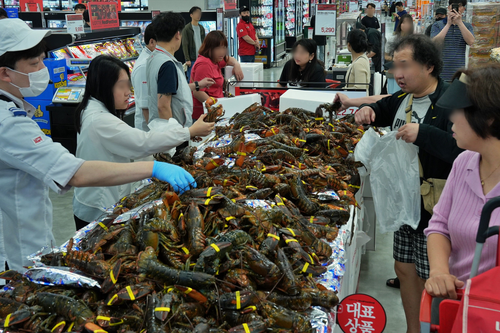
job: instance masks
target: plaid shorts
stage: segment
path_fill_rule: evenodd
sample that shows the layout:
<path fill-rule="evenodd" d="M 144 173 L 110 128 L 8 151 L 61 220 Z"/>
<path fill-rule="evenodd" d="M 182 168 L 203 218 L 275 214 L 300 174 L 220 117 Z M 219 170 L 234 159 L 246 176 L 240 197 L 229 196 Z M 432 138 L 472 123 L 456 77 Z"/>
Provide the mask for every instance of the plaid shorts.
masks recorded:
<path fill-rule="evenodd" d="M 407 263 L 415 263 L 417 273 L 420 278 L 425 279 L 429 278 L 430 267 L 427 252 L 427 237 L 422 233 L 416 233 L 409 225 L 403 225 L 394 234 L 393 256 L 396 261 Z"/>

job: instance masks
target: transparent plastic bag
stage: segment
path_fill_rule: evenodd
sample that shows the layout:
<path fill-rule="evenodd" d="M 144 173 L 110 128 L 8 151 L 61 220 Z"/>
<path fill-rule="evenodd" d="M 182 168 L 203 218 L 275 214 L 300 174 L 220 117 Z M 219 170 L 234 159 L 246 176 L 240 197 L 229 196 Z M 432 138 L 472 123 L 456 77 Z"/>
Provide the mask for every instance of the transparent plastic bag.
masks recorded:
<path fill-rule="evenodd" d="M 375 210 L 381 233 L 396 231 L 405 223 L 416 229 L 420 221 L 421 201 L 417 146 L 396 139 L 396 132 L 391 132 L 383 137 L 378 137 L 371 135 L 367 137 L 367 141 L 363 145 L 364 135 L 356 150 L 361 149 L 355 156 L 364 164 L 370 172 L 370 182 L 375 206 Z M 365 135 L 371 132 L 367 131 Z"/>

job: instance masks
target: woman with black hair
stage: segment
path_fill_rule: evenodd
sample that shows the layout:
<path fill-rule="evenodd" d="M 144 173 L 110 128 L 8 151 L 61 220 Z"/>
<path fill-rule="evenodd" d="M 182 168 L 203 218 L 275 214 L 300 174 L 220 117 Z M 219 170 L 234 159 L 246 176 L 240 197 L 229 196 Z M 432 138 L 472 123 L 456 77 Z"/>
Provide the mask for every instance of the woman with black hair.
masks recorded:
<path fill-rule="evenodd" d="M 292 49 L 293 58 L 286 63 L 283 69 L 278 85 L 279 87 L 294 86 L 299 85 L 305 87 L 325 87 L 325 73 L 324 68 L 321 63 L 317 60 L 317 45 L 315 41 L 310 39 L 301 39 L 295 43 Z"/>
<path fill-rule="evenodd" d="M 164 120 L 160 119 L 154 122 L 163 122 L 168 127 L 168 131 L 151 130 L 147 132 L 131 127 L 121 120 L 123 113 L 128 107 L 128 102 L 131 92 L 131 86 L 129 68 L 120 60 L 110 56 L 101 55 L 95 58 L 91 63 L 89 67 L 85 93 L 82 101 L 76 110 L 77 146 L 76 156 L 86 160 L 95 160 L 122 163 L 128 162 L 172 149 L 194 136 L 205 136 L 211 132 L 213 124 L 204 123 L 202 119 L 195 123 L 189 128 L 182 127 L 175 119 Z M 108 208 L 115 203 L 122 197 L 131 193 L 133 185 L 128 184 L 120 186 L 84 188 L 75 189 L 73 204 L 76 225 L 78 229 L 95 220 Z M 182 188 L 176 188 L 176 192 L 183 192 Z M 174 179 L 183 175 L 173 175 Z M 180 168 L 179 173 L 186 172 Z"/>
<path fill-rule="evenodd" d="M 414 33 L 414 28 L 413 19 L 410 14 L 406 14 L 401 17 L 394 33 L 390 34 L 389 32 L 386 36 L 385 53 L 385 57 L 386 61 L 392 61 L 392 50 L 397 42 L 403 38 L 410 35 Z"/>
<path fill-rule="evenodd" d="M 353 30 L 348 33 L 347 40 L 347 47 L 352 56 L 352 62 L 346 74 L 346 88 L 368 89 L 370 81 L 370 64 L 366 53 L 369 47 L 366 34 L 361 30 Z"/>

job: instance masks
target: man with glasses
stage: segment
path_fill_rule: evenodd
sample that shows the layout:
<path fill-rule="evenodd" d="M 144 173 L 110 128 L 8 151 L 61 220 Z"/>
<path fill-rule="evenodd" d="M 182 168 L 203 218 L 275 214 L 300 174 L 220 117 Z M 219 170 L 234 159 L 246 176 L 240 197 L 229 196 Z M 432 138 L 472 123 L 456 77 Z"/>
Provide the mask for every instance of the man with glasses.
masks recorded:
<path fill-rule="evenodd" d="M 462 20 L 462 16 L 465 10 L 467 0 L 449 0 L 448 17 L 433 24 L 431 31 L 431 37 L 433 41 L 440 45 L 442 50 L 442 57 L 444 65 L 441 77 L 443 80 L 450 81 L 457 70 L 465 66 L 466 48 L 467 45 L 472 46 L 475 41 L 472 25 Z"/>
<path fill-rule="evenodd" d="M 446 179 L 454 161 L 461 151 L 452 135 L 449 111 L 438 107 L 436 103 L 450 85 L 438 77 L 443 66 L 436 45 L 425 35 L 411 35 L 396 43 L 394 50 L 394 76 L 401 90 L 391 96 L 384 98 L 373 104 L 363 105 L 354 117 L 359 124 L 369 124 L 380 127 L 390 126 L 392 130 L 397 131 L 397 138 L 416 145 L 419 150 L 418 154 L 422 165 L 424 179 L 433 178 Z M 400 291 L 407 322 L 407 333 L 420 333 L 419 313 L 420 299 L 426 280 L 429 276 L 429 264 L 427 254 L 427 242 L 423 231 L 427 226 L 432 215 L 425 210 L 422 203 L 420 224 L 416 230 L 405 224 L 394 234 L 394 245 L 393 256 L 395 260 L 395 270 L 400 282 Z M 407 123 L 407 119 L 411 119 L 411 123 Z"/>

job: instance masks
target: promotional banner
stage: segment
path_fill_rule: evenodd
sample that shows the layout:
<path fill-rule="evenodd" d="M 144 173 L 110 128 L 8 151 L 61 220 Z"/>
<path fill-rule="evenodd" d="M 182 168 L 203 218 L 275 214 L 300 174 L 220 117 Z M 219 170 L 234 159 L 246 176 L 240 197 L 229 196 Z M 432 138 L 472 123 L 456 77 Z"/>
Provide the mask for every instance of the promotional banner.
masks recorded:
<path fill-rule="evenodd" d="M 90 21 L 90 25 L 92 30 L 98 30 L 102 29 L 115 28 L 119 27 L 119 21 L 117 11 L 118 10 L 116 2 L 91 2 L 87 4 L 89 11 Z"/>
<path fill-rule="evenodd" d="M 119 0 L 78 0 L 78 3 L 82 3 L 86 5 L 88 10 L 88 3 L 95 2 L 112 2 L 117 3 L 118 12 L 119 11 L 121 11 L 121 1 Z M 73 4 L 74 3 L 77 1 L 73 0 Z"/>
<path fill-rule="evenodd" d="M 237 1 L 235 0 L 224 0 L 223 2 L 224 8 L 223 6 L 224 10 L 225 11 L 229 10 L 233 10 L 237 9 Z"/>
<path fill-rule="evenodd" d="M 20 0 L 19 4 L 20 10 L 20 11 L 25 12 L 42 12 L 43 10 L 43 0 Z"/>
<path fill-rule="evenodd" d="M 315 27 L 316 35 L 327 36 L 334 36 L 336 32 L 336 15 L 337 17 L 336 5 L 317 4 L 316 16 Z"/>

